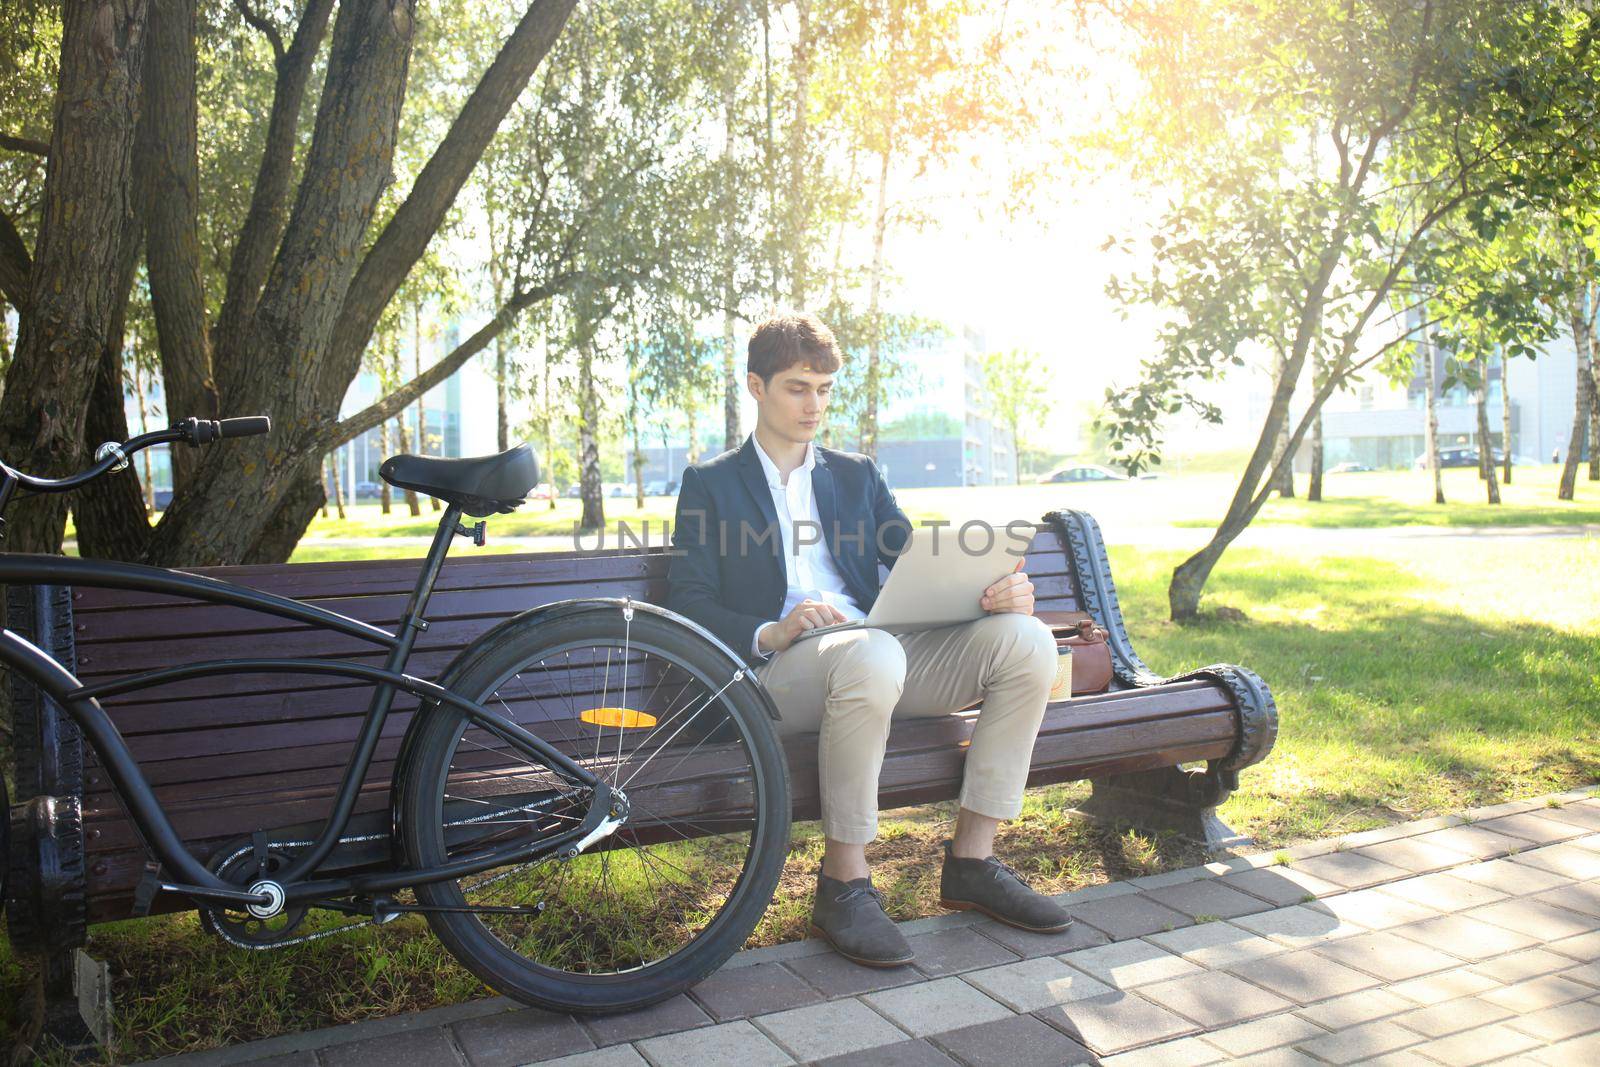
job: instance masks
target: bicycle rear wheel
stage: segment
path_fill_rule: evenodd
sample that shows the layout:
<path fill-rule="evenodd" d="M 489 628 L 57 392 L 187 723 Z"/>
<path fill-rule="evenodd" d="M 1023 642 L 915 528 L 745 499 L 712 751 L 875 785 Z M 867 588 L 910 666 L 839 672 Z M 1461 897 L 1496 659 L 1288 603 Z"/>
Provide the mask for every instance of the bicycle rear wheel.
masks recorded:
<path fill-rule="evenodd" d="M 787 767 L 755 678 L 690 626 L 635 605 L 629 620 L 619 604 L 548 619 L 522 617 L 489 634 L 448 687 L 523 726 L 626 793 L 630 810 L 625 824 L 571 860 L 552 857 L 415 888 L 419 905 L 448 908 L 500 908 L 504 911 L 439 911 L 426 914 L 433 931 L 465 966 L 493 988 L 526 1003 L 571 1012 L 611 1012 L 642 1006 L 674 995 L 708 975 L 742 946 L 772 898 L 786 856 L 790 819 Z M 593 791 L 551 771 L 449 708 L 428 708 L 412 730 L 399 783 L 402 847 L 411 866 L 434 867 L 470 851 L 537 839 L 578 825 Z"/>

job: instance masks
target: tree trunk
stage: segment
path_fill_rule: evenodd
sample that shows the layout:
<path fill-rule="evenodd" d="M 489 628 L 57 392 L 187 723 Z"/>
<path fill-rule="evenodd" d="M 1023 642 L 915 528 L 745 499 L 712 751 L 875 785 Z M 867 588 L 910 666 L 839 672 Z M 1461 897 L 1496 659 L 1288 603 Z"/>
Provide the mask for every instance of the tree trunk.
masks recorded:
<path fill-rule="evenodd" d="M 1589 412 L 1588 433 L 1589 446 L 1588 481 L 1600 480 L 1600 399 L 1597 395 L 1596 386 L 1591 377 L 1586 383 L 1587 400 Z"/>
<path fill-rule="evenodd" d="M 141 89 L 147 10 L 146 0 L 126 0 L 122 5 L 77 3 L 62 6 L 61 43 L 52 135 L 39 227 L 29 278 L 27 313 L 22 315 L 15 354 L 8 368 L 0 411 L 0 455 L 13 467 L 29 474 L 59 477 L 81 467 L 87 408 L 106 341 L 122 301 L 117 266 L 132 207 L 132 155 Z M 9 508 L 5 548 L 15 552 L 60 552 L 67 502 L 65 494 L 28 494 Z"/>
<path fill-rule="evenodd" d="M 419 393 L 416 405 L 416 430 L 417 454 L 424 456 L 429 455 L 425 415 L 425 394 Z M 420 316 L 420 301 L 413 303 L 414 345 L 414 374 L 420 378 L 422 372 L 422 334 Z M 430 496 L 429 500 L 433 511 L 437 512 L 442 508 L 438 498 Z"/>
<path fill-rule="evenodd" d="M 74 516 L 78 553 L 84 557 L 123 560 L 138 559 L 151 535 L 151 527 L 136 476 L 131 472 L 109 473 L 90 482 L 69 496 L 69 506 Z M 117 285 L 121 300 L 110 320 L 85 419 L 85 457 L 91 460 L 101 442 L 125 442 L 130 436 L 126 421 L 122 384 L 126 310 L 140 255 L 142 227 L 138 219 L 129 219 L 120 240 Z M 139 164 L 136 157 L 134 182 L 142 185 Z"/>
<path fill-rule="evenodd" d="M 578 346 L 579 368 L 579 451 L 580 491 L 582 510 L 579 526 L 582 530 L 603 530 L 605 523 L 603 490 L 598 452 L 597 430 L 600 424 L 600 399 L 594 382 L 592 341 L 586 337 L 581 337 Z"/>
<path fill-rule="evenodd" d="M 309 524 L 320 508 L 323 518 L 327 517 L 327 492 L 319 475 L 320 464 L 312 460 L 304 462 L 301 468 L 294 474 L 280 506 L 240 562 L 246 564 L 279 563 L 288 561 Z"/>
<path fill-rule="evenodd" d="M 380 511 L 383 516 L 390 516 L 392 509 L 392 492 L 389 482 L 380 477 L 379 481 L 380 503 Z M 380 451 L 385 460 L 390 454 L 390 421 L 386 419 L 380 425 Z"/>
<path fill-rule="evenodd" d="M 404 412 L 395 419 L 398 433 L 398 448 L 400 454 L 411 454 L 411 443 Z M 404 499 L 411 517 L 416 518 L 421 515 L 420 501 L 416 491 L 408 488 L 403 491 Z M 398 380 L 400 376 L 400 354 L 397 346 L 393 356 L 394 377 Z"/>
<path fill-rule="evenodd" d="M 1307 500 L 1313 502 L 1321 502 L 1323 498 L 1323 477 L 1325 464 L 1322 411 L 1319 406 L 1312 425 L 1310 468 Z M 1326 380 L 1326 368 L 1324 358 L 1319 353 L 1313 355 L 1313 389 L 1314 395 L 1321 390 Z"/>
<path fill-rule="evenodd" d="M 103 475 L 73 493 L 71 503 L 77 534 L 78 555 L 86 558 L 129 560 L 138 558 L 150 538 L 151 528 L 145 514 L 143 494 L 136 474 L 130 469 Z M 108 343 L 99 365 L 86 417 L 86 451 L 91 455 L 100 442 L 124 442 L 131 436 L 126 423 L 122 383 L 122 364 L 119 344 Z M 121 342 L 120 323 L 113 340 Z"/>
<path fill-rule="evenodd" d="M 770 23 L 770 4 L 762 3 L 759 10 L 762 42 L 764 104 L 764 128 L 762 180 L 767 199 L 767 217 L 770 221 L 769 239 L 767 243 L 770 299 L 776 304 L 782 291 L 783 248 L 800 242 L 789 242 L 781 239 L 782 223 L 777 201 L 776 158 L 775 154 Z"/>
<path fill-rule="evenodd" d="M 724 448 L 729 451 L 739 447 L 743 439 L 740 416 L 741 391 L 737 370 L 737 352 L 734 333 L 735 317 L 731 310 L 725 310 L 723 326 L 724 398 Z M 725 292 L 727 299 L 733 299 L 731 281 Z"/>
<path fill-rule="evenodd" d="M 1419 344 L 1419 349 L 1426 359 L 1425 380 L 1425 450 L 1427 457 L 1427 466 L 1433 482 L 1436 504 L 1442 505 L 1446 503 L 1442 485 L 1442 474 L 1438 443 L 1438 422 L 1435 371 L 1436 350 L 1431 338 L 1424 338 Z"/>
<path fill-rule="evenodd" d="M 838 217 L 835 231 L 833 257 L 829 277 L 829 295 L 830 303 L 836 303 L 840 298 L 840 285 L 842 274 L 842 258 L 849 212 L 840 211 Z M 857 147 L 853 138 L 849 154 L 849 166 L 844 188 L 855 189 L 859 162 Z"/>
<path fill-rule="evenodd" d="M 1342 229 L 1336 228 L 1318 263 L 1317 274 L 1307 286 L 1305 302 L 1300 310 L 1287 368 L 1274 391 L 1261 432 L 1225 514 L 1210 542 L 1176 568 L 1169 586 L 1169 606 L 1173 622 L 1184 622 L 1198 617 L 1200 597 L 1211 572 L 1226 547 L 1248 526 L 1270 494 L 1276 469 L 1270 466 L 1271 453 L 1278 436 L 1280 423 L 1287 418 L 1294 385 L 1320 329 L 1327 290 L 1341 257 Z M 1329 369 L 1329 381 L 1315 393 L 1306 414 L 1311 418 L 1320 410 L 1350 355 L 1348 345 Z M 1292 453 L 1305 426 L 1292 435 L 1287 452 Z"/>
<path fill-rule="evenodd" d="M 545 467 L 549 472 L 550 493 L 547 510 L 554 511 L 557 507 L 556 488 L 553 455 L 555 433 L 554 429 L 556 412 L 551 385 L 552 365 L 549 351 L 547 325 L 542 346 L 543 374 L 543 390 L 541 400 L 544 407 L 543 432 Z"/>
<path fill-rule="evenodd" d="M 1020 456 L 1020 436 L 1018 423 L 1015 419 L 1008 424 L 1011 435 L 1011 442 L 1014 460 L 1014 479 L 1013 483 L 1016 487 L 1021 485 Z"/>
<path fill-rule="evenodd" d="M 1509 383 L 1509 364 L 1507 355 L 1501 350 L 1501 369 L 1502 401 L 1501 405 L 1503 452 L 1503 484 L 1512 485 L 1513 453 L 1512 418 Z"/>
<path fill-rule="evenodd" d="M 511 447 L 509 441 L 510 436 L 509 428 L 506 343 L 503 334 L 496 338 L 496 372 L 497 434 L 498 451 L 503 452 Z"/>
<path fill-rule="evenodd" d="M 807 235 L 810 213 L 804 178 L 809 171 L 808 162 L 809 83 L 812 45 L 811 0 L 796 0 L 797 34 L 793 50 L 793 99 L 794 115 L 791 127 L 789 152 L 788 247 L 791 261 L 790 296 L 792 305 L 799 310 L 805 307 L 809 284 L 809 266 L 807 254 L 811 243 Z"/>
<path fill-rule="evenodd" d="M 724 393 L 724 448 L 732 451 L 741 443 L 740 406 L 742 392 L 736 366 L 737 358 L 734 335 L 737 300 L 734 248 L 736 238 L 733 228 L 734 203 L 731 189 L 724 194 L 725 249 L 722 269 Z M 735 86 L 731 77 L 724 75 L 723 87 L 724 131 L 723 161 L 731 166 L 733 157 L 735 117 Z"/>
<path fill-rule="evenodd" d="M 881 291 L 885 237 L 888 211 L 887 186 L 891 161 L 891 149 L 887 147 L 880 153 L 880 170 L 875 214 L 868 315 L 869 327 L 868 357 L 863 386 L 863 403 L 859 425 L 860 440 L 859 451 L 876 461 L 878 422 L 878 401 L 882 336 L 881 309 Z"/>
<path fill-rule="evenodd" d="M 327 458 L 327 463 L 330 474 L 330 480 L 335 508 L 338 519 L 345 520 L 346 514 L 337 453 L 330 453 Z"/>
<path fill-rule="evenodd" d="M 1285 418 L 1280 428 L 1278 438 L 1274 445 L 1272 461 L 1275 469 L 1280 472 L 1275 481 L 1274 488 L 1282 498 L 1293 498 L 1295 494 L 1292 463 L 1292 458 L 1287 462 L 1283 461 L 1288 447 L 1290 431 L 1289 419 Z M 1275 379 L 1282 376 L 1287 368 L 1287 353 L 1280 353 L 1275 371 Z"/>
<path fill-rule="evenodd" d="M 1567 453 L 1558 487 L 1558 500 L 1574 500 L 1577 472 L 1588 422 L 1589 381 L 1590 323 L 1589 295 L 1586 286 L 1570 316 L 1576 354 L 1575 409 Z"/>
<path fill-rule="evenodd" d="M 1588 360 L 1590 411 L 1590 479 L 1595 479 L 1600 472 L 1600 342 L 1592 327 L 1589 332 Z M 1594 322 L 1593 314 L 1594 288 L 1588 288 L 1591 295 L 1591 316 L 1590 323 Z"/>
<path fill-rule="evenodd" d="M 165 396 L 173 423 L 192 416 L 204 419 L 217 419 L 220 409 L 207 330 L 207 306 L 203 283 L 198 231 L 199 191 L 197 136 L 195 0 L 152 0 L 149 23 L 150 58 L 147 65 L 144 99 L 148 121 L 141 123 L 138 148 L 144 159 L 146 256 L 151 305 L 158 335 Z M 173 491 L 186 487 L 201 458 L 196 449 L 176 448 L 172 451 Z"/>
<path fill-rule="evenodd" d="M 1501 502 L 1498 482 L 1492 455 L 1493 449 L 1489 426 L 1487 386 L 1487 365 L 1480 369 L 1476 391 L 1476 409 L 1480 459 L 1480 476 L 1486 480 L 1487 502 L 1492 505 L 1497 505 Z"/>
<path fill-rule="evenodd" d="M 630 420 L 630 427 L 633 445 L 633 467 L 634 475 L 636 508 L 640 509 L 644 508 L 644 481 L 643 477 L 645 462 L 642 452 L 638 420 Z"/>

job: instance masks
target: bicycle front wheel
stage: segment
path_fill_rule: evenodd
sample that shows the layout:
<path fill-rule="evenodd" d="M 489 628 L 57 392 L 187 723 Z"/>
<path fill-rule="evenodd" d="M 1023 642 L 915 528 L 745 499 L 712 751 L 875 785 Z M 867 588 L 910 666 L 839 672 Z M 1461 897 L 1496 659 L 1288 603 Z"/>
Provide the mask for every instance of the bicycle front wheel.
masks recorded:
<path fill-rule="evenodd" d="M 741 947 L 773 897 L 787 851 L 791 811 L 786 763 L 757 682 L 703 636 L 672 618 L 635 607 L 628 619 L 619 604 L 548 619 L 520 617 L 485 637 L 449 688 L 531 731 L 628 797 L 626 823 L 573 859 L 551 857 L 415 888 L 419 905 L 443 909 L 426 913 L 433 931 L 469 970 L 495 989 L 526 1003 L 562 1011 L 594 1013 L 627 1010 L 671 997 L 711 973 Z M 413 728 L 400 777 L 400 839 L 411 866 L 437 867 L 467 852 L 537 839 L 578 825 L 593 791 L 552 771 L 456 711 L 430 706 Z"/>

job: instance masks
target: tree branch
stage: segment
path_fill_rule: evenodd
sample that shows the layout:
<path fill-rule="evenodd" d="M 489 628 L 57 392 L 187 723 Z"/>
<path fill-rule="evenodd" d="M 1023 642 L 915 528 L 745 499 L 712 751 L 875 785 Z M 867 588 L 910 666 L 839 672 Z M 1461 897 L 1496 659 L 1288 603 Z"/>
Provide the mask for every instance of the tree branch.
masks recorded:
<path fill-rule="evenodd" d="M 423 252 L 503 119 L 559 35 L 575 5 L 575 0 L 533 0 L 423 169 L 410 192 L 368 252 L 348 290 L 335 328 L 329 358 L 322 368 L 322 384 L 342 391 L 359 367 L 360 357 L 382 312 Z"/>
<path fill-rule="evenodd" d="M 22 314 L 26 312 L 29 301 L 29 284 L 33 264 L 26 244 L 11 219 L 4 211 L 0 209 L 0 295 Z"/>
<path fill-rule="evenodd" d="M 269 41 L 279 62 L 283 60 L 285 52 L 282 36 L 275 24 L 251 8 L 246 0 L 234 0 L 234 5 L 245 22 L 262 33 Z"/>
<path fill-rule="evenodd" d="M 514 322 L 521 312 L 531 306 L 567 291 L 584 275 L 578 270 L 559 275 L 542 285 L 520 292 L 507 302 L 491 320 L 426 371 L 368 407 L 334 425 L 320 444 L 321 451 L 325 452 L 339 446 L 398 414 L 430 390 L 445 381 L 469 359 L 483 349 Z"/>
<path fill-rule="evenodd" d="M 49 143 L 19 136 L 0 133 L 0 148 L 26 153 L 42 157 L 48 157 L 49 151 Z"/>
<path fill-rule="evenodd" d="M 199 207 L 197 136 L 195 0 L 168 0 L 153 4 L 148 23 L 149 47 L 141 121 L 136 146 L 144 177 L 146 262 L 169 413 L 175 421 L 184 417 L 217 418 L 219 410 L 208 336 L 197 223 Z M 184 487 L 198 461 L 192 450 L 173 450 L 174 490 Z"/>
<path fill-rule="evenodd" d="M 225 376 L 233 361 L 246 323 L 252 316 L 285 225 L 287 193 L 293 169 L 297 126 L 312 65 L 326 32 L 334 0 L 309 0 L 288 49 L 279 53 L 275 85 L 266 138 L 250 205 L 230 258 L 225 294 L 212 340 Z M 225 392 L 230 383 L 224 380 L 219 385 Z"/>

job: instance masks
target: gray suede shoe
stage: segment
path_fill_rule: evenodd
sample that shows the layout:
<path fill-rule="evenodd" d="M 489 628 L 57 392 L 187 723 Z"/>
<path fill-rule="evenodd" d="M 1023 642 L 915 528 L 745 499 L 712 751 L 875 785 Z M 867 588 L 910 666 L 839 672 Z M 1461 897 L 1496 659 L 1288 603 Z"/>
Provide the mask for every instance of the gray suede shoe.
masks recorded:
<path fill-rule="evenodd" d="M 894 922 L 883 911 L 881 892 L 871 885 L 870 876 L 845 882 L 822 874 L 819 865 L 817 886 L 808 932 L 828 941 L 837 952 L 856 963 L 877 967 L 891 967 L 906 964 L 914 958 L 914 953 Z"/>
<path fill-rule="evenodd" d="M 957 910 L 976 909 L 1008 925 L 1036 932 L 1059 932 L 1072 924 L 1073 920 L 1065 910 L 1048 897 L 1029 888 L 1015 870 L 992 855 L 984 858 L 963 858 L 952 855 L 950 839 L 942 840 L 944 856 L 940 885 L 940 905 Z"/>

